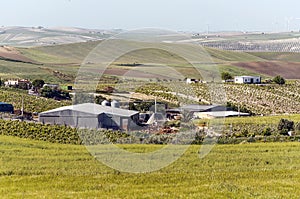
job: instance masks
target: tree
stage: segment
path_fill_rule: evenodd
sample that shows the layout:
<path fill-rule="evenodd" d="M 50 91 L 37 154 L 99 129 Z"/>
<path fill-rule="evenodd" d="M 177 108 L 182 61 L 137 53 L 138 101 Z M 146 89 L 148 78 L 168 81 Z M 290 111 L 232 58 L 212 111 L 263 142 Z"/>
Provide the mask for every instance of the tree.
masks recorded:
<path fill-rule="evenodd" d="M 54 95 L 53 91 L 50 87 L 46 86 L 42 89 L 41 94 L 41 96 L 48 98 L 53 98 L 54 96 Z"/>
<path fill-rule="evenodd" d="M 277 84 L 281 85 L 285 84 L 285 79 L 279 75 L 275 77 L 274 76 L 273 81 Z"/>
<path fill-rule="evenodd" d="M 37 79 L 33 81 L 32 84 L 35 88 L 42 88 L 45 83 L 44 80 L 38 79 Z"/>
<path fill-rule="evenodd" d="M 226 72 L 222 72 L 221 76 L 222 80 L 226 80 L 233 79 L 232 75 L 230 73 Z"/>
<path fill-rule="evenodd" d="M 290 121 L 286 119 L 281 119 L 278 125 L 278 129 L 280 132 L 280 134 L 287 135 L 288 132 L 292 130 L 294 130 L 294 122 L 292 121 Z"/>
<path fill-rule="evenodd" d="M 299 121 L 296 125 L 295 130 L 297 133 L 300 133 L 300 123 Z"/>

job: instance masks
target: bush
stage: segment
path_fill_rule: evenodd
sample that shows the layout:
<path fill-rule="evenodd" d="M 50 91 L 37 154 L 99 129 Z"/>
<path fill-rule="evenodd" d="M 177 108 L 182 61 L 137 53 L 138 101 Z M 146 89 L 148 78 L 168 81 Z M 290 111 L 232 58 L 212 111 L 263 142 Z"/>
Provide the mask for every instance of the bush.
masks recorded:
<path fill-rule="evenodd" d="M 265 128 L 263 131 L 263 135 L 265 136 L 269 136 L 273 133 L 271 133 L 271 128 L 269 127 Z"/>
<path fill-rule="evenodd" d="M 294 130 L 294 122 L 292 121 L 290 121 L 286 119 L 281 119 L 278 125 L 278 129 L 280 132 L 280 134 L 285 135 L 287 135 L 288 132 Z"/>
<path fill-rule="evenodd" d="M 278 75 L 279 76 L 274 77 L 273 81 L 277 84 L 281 85 L 285 84 L 285 79 L 282 77 Z"/>
<path fill-rule="evenodd" d="M 44 80 L 38 79 L 37 79 L 33 81 L 32 84 L 35 88 L 42 88 L 45 83 Z"/>
<path fill-rule="evenodd" d="M 297 134 L 300 133 L 300 122 L 298 122 L 295 127 L 295 130 Z"/>
<path fill-rule="evenodd" d="M 226 80 L 233 79 L 233 78 L 231 74 L 227 72 L 222 72 L 221 76 L 222 78 L 222 80 Z"/>

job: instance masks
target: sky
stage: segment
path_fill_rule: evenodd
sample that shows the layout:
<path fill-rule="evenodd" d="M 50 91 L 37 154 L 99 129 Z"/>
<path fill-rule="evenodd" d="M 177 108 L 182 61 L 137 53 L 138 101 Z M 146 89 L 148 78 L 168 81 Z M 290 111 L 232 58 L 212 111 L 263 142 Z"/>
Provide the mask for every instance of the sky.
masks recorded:
<path fill-rule="evenodd" d="M 209 30 L 210 31 L 285 31 L 290 30 L 299 31 L 300 27 L 300 0 L 196 0 L 1 0 L 1 9 L 0 26 L 28 26 L 59 27 L 63 26 L 97 29 L 124 29 L 129 30 L 143 28 L 160 28 L 179 31 L 191 31 L 200 32 Z"/>

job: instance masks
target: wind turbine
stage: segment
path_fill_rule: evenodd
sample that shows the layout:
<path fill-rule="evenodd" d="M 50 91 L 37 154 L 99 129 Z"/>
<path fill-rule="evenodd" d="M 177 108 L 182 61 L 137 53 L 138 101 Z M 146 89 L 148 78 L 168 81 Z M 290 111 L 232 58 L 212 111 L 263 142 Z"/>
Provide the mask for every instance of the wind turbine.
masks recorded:
<path fill-rule="evenodd" d="M 295 18 L 295 20 L 300 20 L 300 18 Z M 299 31 L 300 33 L 300 28 Z"/>
<path fill-rule="evenodd" d="M 280 32 L 279 29 L 279 22 L 276 20 L 271 24 L 274 25 L 274 32 L 276 33 Z"/>
<path fill-rule="evenodd" d="M 287 33 L 288 32 L 290 31 L 290 24 L 293 19 L 293 17 L 286 17 Z"/>

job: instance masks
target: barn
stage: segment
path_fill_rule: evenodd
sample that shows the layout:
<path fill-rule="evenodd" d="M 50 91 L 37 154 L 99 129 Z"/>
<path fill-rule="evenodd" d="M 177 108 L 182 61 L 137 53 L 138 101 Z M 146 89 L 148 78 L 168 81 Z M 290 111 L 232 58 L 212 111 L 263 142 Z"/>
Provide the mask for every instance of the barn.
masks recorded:
<path fill-rule="evenodd" d="M 136 127 L 139 119 L 139 112 L 135 111 L 128 110 L 107 106 L 100 105 L 91 103 L 86 103 L 75 105 L 62 107 L 44 112 L 39 114 L 39 120 L 41 123 L 50 124 L 65 125 L 74 127 L 94 129 L 103 128 L 107 129 L 124 130 L 128 130 Z"/>

